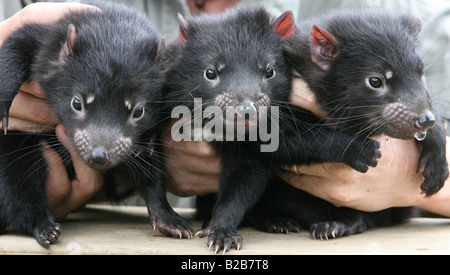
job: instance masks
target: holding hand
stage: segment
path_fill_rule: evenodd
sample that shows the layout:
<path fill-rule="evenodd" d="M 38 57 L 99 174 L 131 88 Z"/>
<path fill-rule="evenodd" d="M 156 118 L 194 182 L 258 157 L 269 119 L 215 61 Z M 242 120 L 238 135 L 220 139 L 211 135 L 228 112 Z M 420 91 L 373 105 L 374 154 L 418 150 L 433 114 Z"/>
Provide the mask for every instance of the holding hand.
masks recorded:
<path fill-rule="evenodd" d="M 46 188 L 47 197 L 54 210 L 55 218 L 61 220 L 71 213 L 81 208 L 96 195 L 98 195 L 103 185 L 103 175 L 99 172 L 91 168 L 85 164 L 73 147 L 65 131 L 64 125 L 57 125 L 56 130 L 57 136 L 62 145 L 70 152 L 70 156 L 74 166 L 75 172 L 75 178 L 70 180 L 61 157 L 55 151 L 44 144 L 44 155 L 48 164 L 48 168 Z"/>
<path fill-rule="evenodd" d="M 170 128 L 173 124 L 167 127 L 163 137 L 164 149 L 164 153 L 166 157 L 166 172 L 169 178 L 166 185 L 168 191 L 179 196 L 184 197 L 199 195 L 204 195 L 218 192 L 220 169 L 220 161 L 216 155 L 211 145 L 206 142 L 184 141 L 176 142 L 172 140 Z"/>
<path fill-rule="evenodd" d="M 280 174 L 282 178 L 295 187 L 301 189 L 336 205 L 350 207 L 365 211 L 376 211 L 395 206 L 419 206 L 431 211 L 450 216 L 450 210 L 442 206 L 449 205 L 447 195 L 449 187 L 444 187 L 438 194 L 426 200 L 420 189 L 423 177 L 416 172 L 419 154 L 419 150 L 414 141 L 406 141 L 381 137 L 383 157 L 379 160 L 378 168 L 371 168 L 367 174 L 358 173 L 346 165 L 330 163 L 317 165 L 293 167 Z M 21 92 L 16 96 L 10 111 L 9 129 L 27 132 L 42 132 L 56 130 L 59 139 L 71 154 L 77 176 L 75 180 L 70 180 L 60 157 L 55 151 L 47 146 L 43 151 L 49 165 L 47 188 L 47 196 L 54 208 L 56 217 L 62 219 L 75 210 L 84 205 L 100 192 L 103 182 L 101 175 L 87 166 L 81 161 L 68 140 L 63 126 L 57 126 L 57 122 L 45 102 L 43 93 L 38 84 L 29 79 L 21 88 Z M 174 142 L 171 138 L 169 129 L 163 139 L 166 158 L 167 190 L 179 196 L 203 195 L 218 192 L 220 164 L 211 146 L 206 142 Z M 73 3 L 40 3 L 30 5 L 9 19 L 0 23 L 0 45 L 10 33 L 28 23 L 48 23 L 56 21 L 69 10 L 79 8 L 97 9 L 91 6 Z M 325 114 L 316 103 L 306 84 L 301 79 L 293 79 L 292 102 L 321 116 Z"/>
<path fill-rule="evenodd" d="M 72 147 L 68 138 L 62 125 L 57 126 L 57 122 L 45 101 L 43 92 L 37 83 L 31 79 L 22 85 L 19 93 L 15 98 L 11 107 L 9 115 L 9 130 L 19 130 L 25 132 L 45 132 L 55 130 L 60 142 L 70 151 L 76 173 L 76 179 L 70 180 L 61 158 L 48 144 L 43 143 L 44 149 L 44 155 L 49 165 L 48 172 L 48 179 L 46 187 L 47 195 L 49 201 L 54 208 L 56 219 L 60 220 L 66 217 L 70 213 L 86 204 L 92 197 L 98 193 L 102 186 L 103 182 L 101 175 L 84 164 Z M 29 5 L 10 18 L 0 23 L 0 46 L 11 33 L 27 24 L 38 23 L 51 23 L 56 21 L 70 10 L 77 9 L 98 9 L 92 6 L 74 3 L 40 3 Z"/>
<path fill-rule="evenodd" d="M 426 198 L 420 187 L 424 179 L 422 175 L 417 172 L 420 151 L 415 140 L 401 140 L 382 136 L 379 140 L 381 144 L 382 157 L 379 162 L 377 167 L 369 169 L 368 173 L 362 174 L 343 164 L 330 163 L 307 166 L 295 166 L 288 169 L 280 175 L 284 180 L 295 187 L 327 201 L 339 207 L 347 207 L 369 212 L 382 210 L 393 207 L 417 206 L 442 215 L 450 216 L 450 209 L 441 206 L 448 205 L 447 190 L 450 187 L 445 187 L 437 194 L 430 198 Z M 300 79 L 294 79 L 291 101 L 296 104 L 315 113 L 320 116 L 324 114 L 314 99 L 306 84 Z"/>

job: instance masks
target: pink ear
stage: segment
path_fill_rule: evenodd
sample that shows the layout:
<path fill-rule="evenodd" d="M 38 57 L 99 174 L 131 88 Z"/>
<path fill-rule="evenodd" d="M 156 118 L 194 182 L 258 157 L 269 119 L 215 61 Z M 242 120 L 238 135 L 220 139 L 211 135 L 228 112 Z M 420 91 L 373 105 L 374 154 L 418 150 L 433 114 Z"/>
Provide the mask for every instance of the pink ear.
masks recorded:
<path fill-rule="evenodd" d="M 278 35 L 283 39 L 286 39 L 294 35 L 295 25 L 292 12 L 288 11 L 284 13 L 283 13 L 275 22 L 272 28 L 274 32 Z"/>
<path fill-rule="evenodd" d="M 182 15 L 180 14 L 178 14 L 179 24 L 180 27 L 179 32 L 179 41 L 180 45 L 184 46 L 186 44 L 187 40 L 187 34 L 186 36 L 187 30 L 187 26 L 188 26 L 186 21 Z"/>
<path fill-rule="evenodd" d="M 320 66 L 324 70 L 329 70 L 331 63 L 335 60 L 339 53 L 339 44 L 333 36 L 322 29 L 314 25 L 312 33 L 311 52 L 311 57 L 313 62 Z"/>
<path fill-rule="evenodd" d="M 418 36 L 420 33 L 422 29 L 422 22 L 419 18 L 415 17 L 411 17 L 409 20 L 409 24 L 410 24 L 413 30 L 415 35 Z"/>
<path fill-rule="evenodd" d="M 67 40 L 63 46 L 59 56 L 59 61 L 61 62 L 65 62 L 69 60 L 73 55 L 73 49 L 74 43 L 76 36 L 77 35 L 75 26 L 72 24 L 70 24 L 68 28 L 68 31 Z"/>

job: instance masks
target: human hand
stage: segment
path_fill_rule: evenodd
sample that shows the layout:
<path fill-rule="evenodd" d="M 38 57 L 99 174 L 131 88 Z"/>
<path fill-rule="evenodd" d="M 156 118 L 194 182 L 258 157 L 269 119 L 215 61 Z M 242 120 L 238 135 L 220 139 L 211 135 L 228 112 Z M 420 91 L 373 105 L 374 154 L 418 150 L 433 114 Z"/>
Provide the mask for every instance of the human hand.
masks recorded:
<path fill-rule="evenodd" d="M 326 117 L 326 112 L 320 108 L 320 106 L 317 102 L 315 96 L 309 88 L 307 83 L 303 80 L 299 78 L 293 78 L 292 83 L 292 90 L 290 98 L 290 102 L 305 109 L 310 111 L 320 117 Z"/>
<path fill-rule="evenodd" d="M 41 3 L 35 3 L 28 5 L 24 8 L 19 11 L 11 17 L 1 22 L 0 23 L 0 46 L 6 38 L 10 34 L 16 30 L 28 24 L 38 23 L 45 24 L 52 23 L 56 21 L 60 18 L 66 13 L 73 10 L 81 9 L 85 9 L 100 10 L 93 6 L 84 4 L 76 3 L 47 3 L 43 2 Z"/>
<path fill-rule="evenodd" d="M 19 93 L 15 98 L 11 107 L 9 115 L 9 125 L 8 129 L 13 130 L 20 130 L 28 132 L 41 132 L 54 130 L 56 125 L 56 121 L 44 99 L 44 94 L 36 82 L 29 79 L 21 88 Z M 56 21 L 70 10 L 83 9 L 90 9 L 99 10 L 98 8 L 84 4 L 74 3 L 36 3 L 27 6 L 8 19 L 0 22 L 0 47 L 7 37 L 16 30 L 28 24 L 37 23 L 51 23 Z"/>
<path fill-rule="evenodd" d="M 47 144 L 43 144 L 44 148 L 43 153 L 48 165 L 47 178 L 46 186 L 45 186 L 47 197 L 54 210 L 55 218 L 61 220 L 71 213 L 84 206 L 95 196 L 99 194 L 103 184 L 103 178 L 102 174 L 86 165 L 73 147 L 64 127 L 60 124 L 56 126 L 56 133 L 58 138 L 61 143 L 69 152 L 75 171 L 75 179 L 70 179 L 61 156 Z"/>
<path fill-rule="evenodd" d="M 323 199 L 339 207 L 346 207 L 369 212 L 378 211 L 392 207 L 403 207 L 417 205 L 417 201 L 425 196 L 421 192 L 420 186 L 423 181 L 423 176 L 417 173 L 417 168 L 419 156 L 419 149 L 413 140 L 407 141 L 389 138 L 383 138 L 381 142 L 381 150 L 383 155 L 376 168 L 372 168 L 365 174 L 359 173 L 345 164 L 335 163 L 327 163 L 308 166 L 292 166 L 291 171 L 280 173 L 281 178 L 293 186 L 313 195 Z"/>
<path fill-rule="evenodd" d="M 215 154 L 212 147 L 206 142 L 183 141 L 179 142 L 173 141 L 170 134 L 170 129 L 174 122 L 171 123 L 164 132 L 163 140 L 164 148 L 164 153 L 166 157 L 166 172 L 169 178 L 166 187 L 168 191 L 176 195 L 184 197 L 195 195 L 203 195 L 218 192 L 220 172 L 220 160 Z M 304 92 L 295 94 L 291 99 L 294 102 L 306 104 L 306 108 L 313 110 L 317 113 L 322 113 L 315 103 L 314 97 L 310 93 Z M 299 79 L 293 80 L 294 90 L 303 91 L 307 91 L 306 83 Z"/>
<path fill-rule="evenodd" d="M 369 169 L 368 173 L 362 174 L 343 164 L 335 163 L 329 163 L 306 166 L 295 166 L 280 174 L 283 179 L 293 186 L 332 203 L 337 206 L 343 206 L 364 211 L 377 211 L 391 207 L 416 205 L 417 201 L 422 198 L 420 186 L 424 178 L 416 172 L 419 158 L 419 150 L 414 140 L 399 140 L 381 136 L 382 156 L 377 167 Z M 315 113 L 320 116 L 324 116 L 324 112 L 319 108 L 306 84 L 301 79 L 293 79 L 293 87 L 292 102 Z"/>
<path fill-rule="evenodd" d="M 66 170 L 60 157 L 55 151 L 44 144 L 44 155 L 49 164 L 46 188 L 48 198 L 55 211 L 55 217 L 59 220 L 63 219 L 71 212 L 84 204 L 98 191 L 102 184 L 102 180 L 97 173 L 85 165 L 79 158 L 76 152 L 71 147 L 63 127 L 58 125 L 56 132 L 61 141 L 69 150 L 73 159 L 75 168 L 77 175 L 74 180 L 70 180 Z M 9 113 L 9 130 L 20 130 L 26 132 L 39 132 L 54 131 L 57 123 L 56 119 L 52 114 L 49 107 L 46 103 L 44 94 L 36 81 L 30 79 L 23 84 L 18 94 L 14 100 Z M 75 3 L 38 3 L 32 4 L 21 10 L 7 20 L 0 22 L 0 47 L 7 37 L 16 30 L 28 24 L 37 23 L 51 23 L 56 21 L 70 10 L 83 9 L 90 9 L 99 10 L 98 8 L 87 5 Z"/>
<path fill-rule="evenodd" d="M 196 195 L 205 195 L 209 193 L 214 193 L 218 192 L 220 169 L 220 161 L 210 144 L 206 142 L 186 141 L 174 142 L 171 136 L 171 131 L 172 123 L 164 130 L 163 141 L 164 147 L 163 152 L 166 158 L 165 163 L 166 172 L 169 178 L 166 183 L 166 187 L 169 192 L 182 197 L 186 197 Z"/>

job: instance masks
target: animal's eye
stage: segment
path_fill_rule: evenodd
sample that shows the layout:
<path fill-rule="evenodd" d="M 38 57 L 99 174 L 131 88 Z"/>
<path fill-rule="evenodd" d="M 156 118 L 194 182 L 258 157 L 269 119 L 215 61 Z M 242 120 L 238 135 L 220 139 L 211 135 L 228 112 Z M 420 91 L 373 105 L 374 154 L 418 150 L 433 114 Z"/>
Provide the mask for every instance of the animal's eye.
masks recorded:
<path fill-rule="evenodd" d="M 77 97 L 74 97 L 72 100 L 71 104 L 73 109 L 78 112 L 81 112 L 83 109 L 83 105 L 81 99 Z"/>
<path fill-rule="evenodd" d="M 204 75 L 206 79 L 211 80 L 215 80 L 217 78 L 217 74 L 215 70 L 211 69 L 207 69 L 205 72 L 205 75 Z"/>
<path fill-rule="evenodd" d="M 382 87 L 383 85 L 383 80 L 381 78 L 377 77 L 369 77 L 368 80 L 369 85 L 373 88 L 378 89 Z"/>
<path fill-rule="evenodd" d="M 138 120 L 140 119 L 144 116 L 145 112 L 145 108 L 143 107 L 139 107 L 135 109 L 133 113 L 133 118 L 134 120 Z"/>
<path fill-rule="evenodd" d="M 275 70 L 271 67 L 268 67 L 265 72 L 265 77 L 268 79 L 273 78 L 275 74 Z"/>

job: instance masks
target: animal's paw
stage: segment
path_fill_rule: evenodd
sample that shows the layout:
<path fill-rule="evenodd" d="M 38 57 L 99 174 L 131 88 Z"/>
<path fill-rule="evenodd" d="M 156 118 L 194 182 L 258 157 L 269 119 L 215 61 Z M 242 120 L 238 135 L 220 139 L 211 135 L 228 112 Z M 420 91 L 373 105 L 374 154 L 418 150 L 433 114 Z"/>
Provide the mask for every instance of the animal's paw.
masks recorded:
<path fill-rule="evenodd" d="M 258 227 L 264 231 L 271 233 L 287 234 L 291 232 L 295 232 L 296 233 L 300 232 L 301 228 L 299 224 L 295 221 L 290 219 L 279 218 L 275 218 L 262 222 Z"/>
<path fill-rule="evenodd" d="M 238 250 L 242 249 L 243 243 L 243 237 L 235 233 L 230 232 L 226 232 L 226 230 L 214 230 L 209 227 L 197 232 L 196 236 L 202 238 L 208 236 L 208 240 L 207 245 L 209 249 L 214 246 L 215 250 L 215 254 L 222 249 L 224 254 L 234 247 Z"/>
<path fill-rule="evenodd" d="M 57 223 L 49 222 L 44 223 L 46 224 L 40 225 L 37 229 L 36 227 L 35 232 L 34 234 L 39 244 L 45 248 L 49 248 L 51 244 L 54 244 L 58 239 L 62 231 L 62 227 Z"/>
<path fill-rule="evenodd" d="M 438 153 L 423 153 L 420 159 L 417 172 L 422 174 L 424 177 L 424 181 L 421 186 L 422 191 L 429 197 L 435 194 L 443 187 L 445 182 L 449 176 L 448 162 L 447 162 L 445 154 L 442 152 Z"/>
<path fill-rule="evenodd" d="M 191 226 L 189 222 L 188 222 L 183 218 L 179 216 L 174 212 L 171 212 L 164 215 L 152 216 L 151 221 L 154 230 L 158 229 L 161 233 L 167 236 L 171 236 L 179 238 L 189 238 L 189 239 L 193 237 L 193 231 Z"/>
<path fill-rule="evenodd" d="M 337 222 L 323 222 L 314 224 L 310 228 L 310 234 L 314 239 L 327 240 L 330 238 L 339 238 L 345 236 L 362 233 L 365 229 L 365 227 L 361 225 L 356 225 L 350 226 L 343 223 Z"/>
<path fill-rule="evenodd" d="M 366 173 L 369 169 L 369 167 L 376 167 L 378 164 L 378 159 L 380 159 L 382 155 L 380 149 L 381 145 L 378 141 L 370 139 L 366 139 L 360 144 L 351 144 L 351 146 L 345 155 L 345 163 L 349 165 L 356 170 L 362 173 Z"/>

